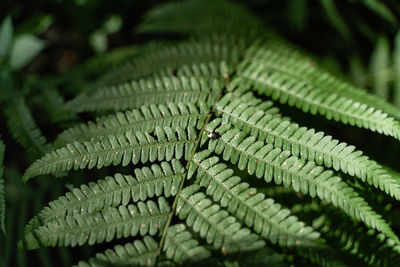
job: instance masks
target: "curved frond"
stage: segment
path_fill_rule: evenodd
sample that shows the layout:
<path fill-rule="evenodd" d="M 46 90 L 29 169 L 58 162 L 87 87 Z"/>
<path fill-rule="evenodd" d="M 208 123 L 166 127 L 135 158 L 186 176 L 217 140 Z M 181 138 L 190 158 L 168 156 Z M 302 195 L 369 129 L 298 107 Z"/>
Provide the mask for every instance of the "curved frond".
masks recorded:
<path fill-rule="evenodd" d="M 190 168 L 190 174 L 197 170 L 195 175 L 196 181 L 199 185 L 207 188 L 206 193 L 213 197 L 214 201 L 220 202 L 221 207 L 225 208 L 248 227 L 253 228 L 254 231 L 274 244 L 278 243 L 283 246 L 309 247 L 321 245 L 318 241 L 319 233 L 315 232 L 311 227 L 307 226 L 302 222 L 298 221 L 297 217 L 291 215 L 289 210 L 283 208 L 272 199 L 266 199 L 264 194 L 257 192 L 257 189 L 250 187 L 248 183 L 241 182 L 241 178 L 237 176 L 233 176 L 233 170 L 228 168 L 225 164 L 219 162 L 218 157 L 208 157 L 211 151 L 205 150 L 194 155 Z"/>
<path fill-rule="evenodd" d="M 121 265 L 128 266 L 155 266 L 158 249 L 158 244 L 152 237 L 148 236 L 144 236 L 143 241 L 139 240 L 135 240 L 134 242 L 123 245 L 117 245 L 112 249 L 108 249 L 102 253 L 97 253 L 95 257 L 90 258 L 87 262 L 81 260 L 75 267 L 103 267 L 112 265 L 121 266 Z"/>
<path fill-rule="evenodd" d="M 147 167 L 133 170 L 136 176 L 117 174 L 113 177 L 108 176 L 104 179 L 89 183 L 88 185 L 83 185 L 79 188 L 74 188 L 64 196 L 59 197 L 58 199 L 51 202 L 37 215 L 42 225 L 43 224 L 68 216 L 82 215 L 88 213 L 93 213 L 109 207 L 125 206 L 132 201 L 136 202 L 140 200 L 143 201 L 154 196 L 159 197 L 163 195 L 166 197 L 175 196 L 180 183 L 186 174 L 179 160 L 173 159 L 172 164 L 168 162 L 163 162 L 159 165 L 153 164 L 151 168 Z"/>
<path fill-rule="evenodd" d="M 317 113 L 324 116 L 329 120 L 333 120 L 367 129 L 390 136 L 400 140 L 400 123 L 381 111 L 344 97 L 338 95 L 325 92 L 316 88 L 312 90 L 305 82 L 298 80 L 289 75 L 278 74 L 265 70 L 260 64 L 248 64 L 240 73 L 238 78 L 233 82 L 238 86 L 248 86 L 250 83 L 258 93 L 269 96 L 274 100 L 279 100 L 282 104 L 286 104 L 302 109 L 303 112 L 308 112 L 314 115 Z"/>
<path fill-rule="evenodd" d="M 155 127 L 174 127 L 178 126 L 184 128 L 190 126 L 200 130 L 206 117 L 209 112 L 209 107 L 204 103 L 198 103 L 197 105 L 193 103 L 182 103 L 184 102 L 174 103 L 172 102 L 165 105 L 162 104 L 158 105 L 143 106 L 139 109 L 130 110 L 123 113 L 119 112 L 113 115 L 97 118 L 95 122 L 90 122 L 86 124 L 80 124 L 61 133 L 54 143 L 63 145 L 77 141 L 80 142 L 89 140 L 94 137 L 113 135 L 119 135 L 128 131 L 137 132 L 135 131 L 150 132 L 154 131 Z"/>
<path fill-rule="evenodd" d="M 23 97 L 18 97 L 13 101 L 9 107 L 5 112 L 7 119 L 7 123 L 10 131 L 15 140 L 30 152 L 40 156 L 44 155 L 52 150 L 52 146 L 49 144 L 36 124 L 29 109 L 24 101 Z"/>
<path fill-rule="evenodd" d="M 225 124 L 216 129 L 221 122 L 217 119 L 207 125 L 206 130 L 215 131 L 221 135 L 221 138 L 209 141 L 208 149 L 218 154 L 221 154 L 224 160 L 230 160 L 233 164 L 237 164 L 240 170 L 247 169 L 248 173 L 269 182 L 273 181 L 277 184 L 282 184 L 286 187 L 290 187 L 297 192 L 308 194 L 312 197 L 318 197 L 331 203 L 335 206 L 340 208 L 346 213 L 354 219 L 362 221 L 369 227 L 374 228 L 400 243 L 397 237 L 385 220 L 371 208 L 363 198 L 339 177 L 334 175 L 332 171 L 328 171 L 312 162 L 306 162 L 291 155 L 289 151 L 283 151 L 261 141 L 257 141 L 256 137 L 248 135 L 240 130 L 233 128 L 229 124 Z"/>
<path fill-rule="evenodd" d="M 135 81 L 123 84 L 116 87 L 106 88 L 97 91 L 93 94 L 89 96 L 85 94 L 80 95 L 66 104 L 66 108 L 76 112 L 110 110 L 121 110 L 141 107 L 149 103 L 158 104 L 166 104 L 172 102 L 186 102 L 197 103 L 202 101 L 211 106 L 215 101 L 222 88 L 222 84 L 215 80 L 211 82 L 204 79 L 200 79 L 181 77 L 165 77 L 162 79 L 154 79 Z"/>
<path fill-rule="evenodd" d="M 237 127 L 244 132 L 256 137 L 260 140 L 274 145 L 274 148 L 290 151 L 292 155 L 305 160 L 314 161 L 319 165 L 323 165 L 359 178 L 380 189 L 399 200 L 400 200 L 400 186 L 399 182 L 392 178 L 379 164 L 365 156 L 359 150 L 355 150 L 355 146 L 350 146 L 345 143 L 341 143 L 337 140 L 321 132 L 317 132 L 313 129 L 308 129 L 299 125 L 272 115 L 248 104 L 249 102 L 239 98 L 231 94 L 226 94 L 216 105 L 216 109 L 222 113 L 222 124 L 230 123 Z"/>
<path fill-rule="evenodd" d="M 60 171 L 67 171 L 72 169 L 76 170 L 86 168 L 90 169 L 96 167 L 99 169 L 105 166 L 121 164 L 125 166 L 132 162 L 133 164 L 150 162 L 183 158 L 188 159 L 195 144 L 196 134 L 194 128 L 190 127 L 185 130 L 179 126 L 174 130 L 169 127 L 161 128 L 157 126 L 153 134 L 138 132 L 135 133 L 127 132 L 123 135 L 93 138 L 88 142 L 75 142 L 57 150 L 47 154 L 32 164 L 26 171 L 23 177 L 24 182 L 35 176 L 53 173 Z"/>
<path fill-rule="evenodd" d="M 207 249 L 200 245 L 198 241 L 193 238 L 190 232 L 186 231 L 186 228 L 184 224 L 169 226 L 165 241 L 163 251 L 165 252 L 168 259 L 174 259 L 172 260 L 180 265 L 188 261 L 192 262 L 201 261 L 211 256 L 211 253 Z"/>
<path fill-rule="evenodd" d="M 247 228 L 241 227 L 240 223 L 226 211 L 220 208 L 220 206 L 215 204 L 202 193 L 196 191 L 200 188 L 196 185 L 192 185 L 183 189 L 179 197 L 176 212 L 180 219 L 186 219 L 186 224 L 196 232 L 216 249 L 220 249 L 223 254 L 236 252 L 239 251 L 248 251 L 257 249 L 263 247 L 265 243 L 260 237 L 253 233 Z"/>
<path fill-rule="evenodd" d="M 339 97 L 349 98 L 354 102 L 359 102 L 361 106 L 363 104 L 388 114 L 400 120 L 400 109 L 387 102 L 383 99 L 368 93 L 364 89 L 357 88 L 335 76 L 318 65 L 313 57 L 309 56 L 305 53 L 300 52 L 299 48 L 293 46 L 277 36 L 272 35 L 267 37 L 265 43 L 257 42 L 246 50 L 245 63 L 262 66 L 262 70 L 275 75 L 285 77 L 289 76 L 293 78 L 291 81 L 300 81 L 305 84 L 310 92 L 317 89 L 330 94 L 335 94 Z M 290 86 L 290 83 L 285 84 Z"/>
<path fill-rule="evenodd" d="M 4 169 L 3 162 L 4 158 L 5 146 L 1 138 L 0 141 L 0 227 L 2 231 L 5 235 L 6 232 L 5 225 L 6 203 L 5 196 L 5 188 L 3 175 L 4 173 Z"/>
<path fill-rule="evenodd" d="M 158 231 L 164 227 L 170 213 L 170 207 L 164 198 L 160 197 L 157 204 L 152 200 L 145 202 L 140 202 L 136 205 L 120 206 L 117 208 L 111 207 L 103 210 L 97 213 L 80 215 L 70 216 L 50 222 L 36 228 L 25 236 L 26 245 L 28 249 L 37 249 L 40 245 L 47 246 L 81 246 L 86 243 L 92 245 L 96 243 L 109 242 L 116 238 L 117 239 L 137 236 L 139 234 L 143 236 L 148 234 L 155 235 Z"/>

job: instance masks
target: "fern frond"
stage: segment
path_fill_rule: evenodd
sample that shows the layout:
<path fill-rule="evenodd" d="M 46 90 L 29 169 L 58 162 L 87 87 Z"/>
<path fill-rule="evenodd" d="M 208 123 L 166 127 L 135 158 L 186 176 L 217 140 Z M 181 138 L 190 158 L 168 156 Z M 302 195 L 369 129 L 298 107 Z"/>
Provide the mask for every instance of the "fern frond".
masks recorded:
<path fill-rule="evenodd" d="M 205 0 L 201 1 L 191 0 L 189 1 L 168 3 L 155 8 L 148 13 L 144 22 L 136 29 L 140 33 L 165 33 L 165 32 L 203 36 L 215 32 L 224 34 L 229 33 L 230 35 L 234 34 L 240 36 L 249 36 L 249 38 L 256 35 L 262 26 L 260 22 L 250 13 L 239 5 L 229 1 L 221 0 Z M 205 20 L 205 14 L 207 15 Z"/>
<path fill-rule="evenodd" d="M 158 249 L 158 244 L 152 237 L 148 236 L 144 236 L 143 241 L 139 240 L 135 240 L 134 242 L 123 245 L 117 245 L 112 249 L 108 249 L 102 253 L 97 253 L 95 257 L 90 258 L 87 262 L 81 260 L 75 267 L 103 267 L 112 265 L 113 266 L 155 266 Z"/>
<path fill-rule="evenodd" d="M 257 249 L 264 246 L 265 242 L 247 228 L 241 227 L 241 225 L 234 217 L 230 216 L 227 211 L 223 210 L 220 206 L 215 204 L 202 193 L 198 192 L 199 186 L 195 185 L 191 185 L 183 190 L 179 196 L 176 212 L 180 219 L 186 219 L 186 224 L 190 227 L 210 244 L 213 244 L 214 249 L 220 249 L 223 254 L 236 252 L 239 251 L 248 251 Z"/>
<path fill-rule="evenodd" d="M 226 35 L 221 35 L 216 37 L 212 35 L 206 38 L 194 39 L 175 44 L 155 44 L 143 47 L 138 55 L 120 66 L 109 72 L 100 79 L 89 86 L 89 89 L 97 89 L 101 87 L 115 85 L 116 82 L 120 83 L 143 78 L 161 78 L 164 76 L 172 77 L 175 73 L 182 76 L 189 69 L 191 74 L 197 73 L 200 76 L 210 76 L 205 74 L 212 74 L 211 76 L 224 77 L 230 74 L 233 70 L 233 66 L 237 64 L 245 48 L 245 43 L 243 38 L 232 38 Z M 196 73 L 197 66 L 201 66 L 200 71 Z M 205 69 L 209 66 L 209 70 Z"/>
<path fill-rule="evenodd" d="M 50 222 L 33 230 L 32 232 L 25 236 L 26 245 L 28 249 L 37 249 L 40 245 L 47 246 L 81 246 L 86 243 L 92 245 L 96 243 L 109 242 L 116 238 L 118 239 L 137 236 L 139 234 L 143 236 L 148 234 L 155 235 L 158 231 L 164 227 L 170 212 L 170 208 L 164 197 L 159 197 L 157 205 L 154 201 L 140 202 L 136 206 L 131 204 L 127 206 L 120 206 L 117 208 L 111 207 L 103 210 L 97 213 L 80 215 L 70 216 Z"/>
<path fill-rule="evenodd" d="M 1 138 L 0 139 L 0 227 L 2 231 L 4 234 L 6 233 L 5 224 L 6 204 L 5 193 L 4 177 L 3 179 L 4 169 L 3 163 L 4 159 L 5 146 Z"/>
<path fill-rule="evenodd" d="M 264 42 L 257 42 L 246 50 L 245 59 L 242 64 L 242 68 L 249 64 L 249 72 L 245 71 L 245 73 L 251 73 L 252 70 L 259 69 L 255 74 L 261 71 L 267 73 L 262 77 L 266 78 L 269 77 L 266 82 L 259 82 L 264 83 L 263 87 L 271 87 L 279 91 L 282 90 L 290 95 L 290 97 L 300 97 L 296 95 L 302 92 L 302 95 L 314 94 L 321 91 L 321 97 L 327 93 L 330 95 L 337 95 L 331 101 L 341 97 L 350 99 L 354 102 L 358 102 L 362 105 L 365 104 L 369 108 L 373 108 L 396 118 L 400 120 L 400 110 L 383 99 L 367 93 L 364 90 L 357 88 L 346 82 L 341 80 L 318 66 L 313 58 L 298 51 L 298 49 L 288 44 L 283 40 L 275 36 L 271 36 Z M 278 79 L 274 82 L 270 81 L 269 78 Z M 300 102 L 294 106 L 300 107 Z M 315 98 L 319 101 L 324 98 Z M 289 101 L 288 105 L 294 105 Z M 290 78 L 285 82 L 286 77 Z"/>
<path fill-rule="evenodd" d="M 166 236 L 166 241 L 164 245 L 163 251 L 166 253 L 166 257 L 181 265 L 186 262 L 190 261 L 192 262 L 201 261 L 210 257 L 212 253 L 202 246 L 200 246 L 198 241 L 193 238 L 190 232 L 186 231 L 186 228 L 184 224 L 179 224 L 168 227 L 168 232 Z"/>
<path fill-rule="evenodd" d="M 137 132 L 135 131 L 150 132 L 154 131 L 155 127 L 174 127 L 178 126 L 184 128 L 189 126 L 200 129 L 210 109 L 205 103 L 198 103 L 197 105 L 193 103 L 182 103 L 184 102 L 174 103 L 172 102 L 165 105 L 158 105 L 142 106 L 140 109 L 130 110 L 123 113 L 119 112 L 113 115 L 97 118 L 95 122 L 90 122 L 86 124 L 81 124 L 67 130 L 60 134 L 56 139 L 55 144 L 62 145 L 76 141 L 80 142 L 88 140 L 94 137 L 123 134 L 128 131 Z"/>
<path fill-rule="evenodd" d="M 138 132 L 135 133 L 127 132 L 123 135 L 93 138 L 88 142 L 75 142 L 64 147 L 47 154 L 32 164 L 26 171 L 23 177 L 24 182 L 35 176 L 53 173 L 60 171 L 67 171 L 72 169 L 76 170 L 86 168 L 90 169 L 96 167 L 99 169 L 105 166 L 122 164 L 122 166 L 127 166 L 131 161 L 133 164 L 166 160 L 169 161 L 174 158 L 178 159 L 182 158 L 188 159 L 195 144 L 196 134 L 194 128 L 189 127 L 185 130 L 179 126 L 174 129 L 167 127 L 161 128 L 157 126 L 153 134 Z"/>
<path fill-rule="evenodd" d="M 195 175 L 196 181 L 199 185 L 207 188 L 206 193 L 213 197 L 214 201 L 220 202 L 221 207 L 225 208 L 248 227 L 253 228 L 254 231 L 274 244 L 278 243 L 283 246 L 303 246 L 307 247 L 319 245 L 316 241 L 319 237 L 319 233 L 315 232 L 312 228 L 299 221 L 295 216 L 291 216 L 290 211 L 282 208 L 280 204 L 276 203 L 273 199 L 266 199 L 264 194 L 257 192 L 257 189 L 250 187 L 248 183 L 241 182 L 241 178 L 237 176 L 233 176 L 233 170 L 228 168 L 225 164 L 219 163 L 218 157 L 211 157 L 207 158 L 211 152 L 207 150 L 196 153 L 189 168 L 189 174 L 197 170 Z"/>
<path fill-rule="evenodd" d="M 11 104 L 5 112 L 7 119 L 7 123 L 10 131 L 13 137 L 16 141 L 30 152 L 35 154 L 41 156 L 51 151 L 52 147 L 47 141 L 33 119 L 32 115 L 23 98 L 24 97 L 17 97 Z"/>
<path fill-rule="evenodd" d="M 88 96 L 84 94 L 79 95 L 79 96 L 66 104 L 66 108 L 76 112 L 110 110 L 121 110 L 139 107 L 149 103 L 158 104 L 166 104 L 172 102 L 188 102 L 195 103 L 203 101 L 209 105 L 214 103 L 223 85 L 216 80 L 208 82 L 204 79 L 199 79 L 182 77 L 178 78 L 172 77 L 165 77 L 161 80 L 157 79 L 141 80 L 137 82 L 122 84 L 117 87 L 105 88 L 96 92 L 92 95 Z"/>
<path fill-rule="evenodd" d="M 147 167 L 133 170 L 136 176 L 117 174 L 113 177 L 107 177 L 96 182 L 92 182 L 87 185 L 83 185 L 79 188 L 74 188 L 64 196 L 59 197 L 58 199 L 51 202 L 38 215 L 38 220 L 43 224 L 68 216 L 82 215 L 88 213 L 94 213 L 108 207 L 116 207 L 120 205 L 126 206 L 131 201 L 136 202 L 140 200 L 143 201 L 154 196 L 159 197 L 163 194 L 165 197 L 176 196 L 179 185 L 185 174 L 183 167 L 178 160 L 174 159 L 170 162 L 163 162 L 159 165 L 153 164 L 151 168 Z"/>
<path fill-rule="evenodd" d="M 263 178 L 267 183 L 273 180 L 277 184 L 282 184 L 286 187 L 290 187 L 297 192 L 308 194 L 312 197 L 318 197 L 331 203 L 342 210 L 356 220 L 362 221 L 368 226 L 381 232 L 400 243 L 400 241 L 385 220 L 371 208 L 363 198 L 339 177 L 334 175 L 332 171 L 328 171 L 312 162 L 305 162 L 290 154 L 290 152 L 275 148 L 271 145 L 258 140 L 253 136 L 249 136 L 240 130 L 233 128 L 229 124 L 225 124 L 216 129 L 220 124 L 220 120 L 217 119 L 205 126 L 207 131 L 215 131 L 221 135 L 221 138 L 209 141 L 208 149 L 218 154 L 222 154 L 223 160 L 230 160 L 233 164 L 237 164 L 240 170 L 246 169 L 250 175 L 255 174 L 256 177 Z"/>
<path fill-rule="evenodd" d="M 367 129 L 390 136 L 400 140 L 400 123 L 381 111 L 368 106 L 337 95 L 325 92 L 317 88 L 312 89 L 306 82 L 291 76 L 266 70 L 262 65 L 251 63 L 248 65 L 243 64 L 239 73 L 239 77 L 233 82 L 240 86 L 248 86 L 250 83 L 258 93 L 269 96 L 274 100 L 278 100 L 282 103 L 302 109 L 303 112 L 308 112 L 314 115 L 319 114 L 325 116 L 328 120 L 333 120 Z"/>
<path fill-rule="evenodd" d="M 216 110 L 222 113 L 222 124 L 230 123 L 237 127 L 244 132 L 256 137 L 260 140 L 274 145 L 274 148 L 290 151 L 292 155 L 308 161 L 314 161 L 319 165 L 324 165 L 337 171 L 339 170 L 352 176 L 355 176 L 384 191 L 400 201 L 400 186 L 399 182 L 392 178 L 379 164 L 365 156 L 353 146 L 349 146 L 345 143 L 339 143 L 339 141 L 321 132 L 316 133 L 314 129 L 308 129 L 299 125 L 264 112 L 257 107 L 253 107 L 249 105 L 249 96 L 246 101 L 230 93 L 224 96 L 216 105 Z"/>

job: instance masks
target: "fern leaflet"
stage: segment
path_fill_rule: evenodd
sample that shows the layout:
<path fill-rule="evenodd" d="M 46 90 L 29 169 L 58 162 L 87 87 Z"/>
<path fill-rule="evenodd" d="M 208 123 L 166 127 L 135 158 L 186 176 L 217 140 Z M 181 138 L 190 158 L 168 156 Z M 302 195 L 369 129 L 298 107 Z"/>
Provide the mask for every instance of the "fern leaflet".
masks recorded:
<path fill-rule="evenodd" d="M 179 127 L 174 130 L 169 127 L 161 128 L 157 126 L 152 137 L 149 133 L 135 132 L 137 133 L 127 132 L 123 135 L 93 138 L 88 142 L 69 144 L 65 147 L 56 150 L 46 155 L 39 159 L 28 168 L 23 176 L 23 180 L 26 181 L 34 176 L 52 173 L 59 171 L 67 171 L 73 168 L 76 170 L 86 168 L 90 169 L 96 167 L 99 169 L 105 166 L 121 164 L 125 166 L 132 162 L 133 164 L 150 162 L 165 160 L 169 161 L 174 158 L 178 159 L 183 158 L 188 159 L 195 144 L 196 134 L 194 128 L 190 127 L 185 130 Z"/>
<path fill-rule="evenodd" d="M 213 104 L 221 89 L 221 84 L 216 80 L 208 83 L 205 79 L 199 79 L 182 77 L 178 78 L 173 77 L 171 78 L 166 77 L 161 80 L 159 79 L 140 80 L 139 82 L 126 83 L 117 87 L 105 88 L 96 92 L 90 96 L 83 94 L 66 104 L 66 108 L 70 109 L 76 112 L 110 110 L 122 110 L 132 108 L 137 108 L 147 103 L 160 104 L 166 104 L 170 102 L 190 102 L 195 103 L 203 101 L 209 105 Z"/>
<path fill-rule="evenodd" d="M 264 112 L 257 107 L 253 107 L 249 105 L 249 97 L 245 96 L 238 98 L 232 94 L 226 94 L 216 105 L 216 109 L 222 113 L 222 124 L 231 123 L 244 132 L 256 137 L 260 140 L 273 145 L 277 148 L 288 151 L 294 156 L 299 157 L 305 160 L 314 161 L 319 165 L 324 165 L 337 171 L 339 170 L 350 175 L 355 176 L 384 191 L 400 201 L 400 184 L 387 173 L 380 165 L 364 156 L 361 151 L 356 151 L 354 146 L 349 146 L 345 143 L 341 143 L 330 136 L 326 136 L 321 132 L 315 132 L 314 129 L 308 129 L 299 125 Z"/>
<path fill-rule="evenodd" d="M 137 132 L 135 131 L 150 132 L 154 131 L 155 127 L 174 127 L 178 126 L 184 128 L 189 126 L 200 129 L 209 111 L 208 107 L 204 102 L 197 105 L 193 103 L 182 103 L 184 102 L 175 103 L 171 102 L 166 105 L 161 104 L 157 106 L 153 105 L 149 106 L 143 106 L 138 110 L 130 110 L 123 113 L 119 112 L 113 115 L 99 118 L 94 122 L 90 122 L 86 124 L 81 124 L 75 127 L 70 128 L 59 135 L 54 143 L 64 145 L 76 141 L 82 142 L 88 140 L 94 137 L 123 134 L 128 131 Z"/>
<path fill-rule="evenodd" d="M 118 208 L 110 207 L 96 213 L 80 215 L 70 216 L 50 222 L 36 228 L 25 236 L 26 245 L 28 249 L 37 249 L 40 245 L 49 246 L 81 246 L 87 242 L 90 245 L 97 243 L 109 242 L 116 238 L 119 239 L 138 235 L 139 234 L 143 236 L 148 234 L 155 235 L 158 231 L 164 227 L 170 212 L 170 208 L 164 197 L 159 197 L 157 205 L 154 201 L 140 202 L 136 206 L 131 204 L 127 206 L 119 206 Z"/>

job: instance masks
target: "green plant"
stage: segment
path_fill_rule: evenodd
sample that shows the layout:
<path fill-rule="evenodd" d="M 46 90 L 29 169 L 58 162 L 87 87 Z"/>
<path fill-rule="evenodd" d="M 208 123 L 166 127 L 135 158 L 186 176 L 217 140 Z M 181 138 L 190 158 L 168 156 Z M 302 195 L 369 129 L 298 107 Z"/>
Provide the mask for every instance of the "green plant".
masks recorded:
<path fill-rule="evenodd" d="M 100 116 L 95 121 L 77 125 L 62 132 L 55 141 L 56 150 L 46 154 L 27 169 L 23 177 L 25 182 L 38 175 L 62 174 L 73 169 L 98 169 L 122 172 L 72 188 L 66 194 L 51 202 L 26 225 L 24 241 L 26 248 L 35 249 L 44 246 L 74 246 L 101 244 L 121 239 L 121 243 L 78 265 L 85 266 L 114 264 L 149 265 L 171 265 L 197 262 L 222 265 L 285 264 L 300 256 L 320 265 L 372 264 L 385 265 L 399 261 L 400 241 L 394 229 L 395 224 L 382 203 L 400 199 L 399 174 L 368 157 L 361 151 L 324 133 L 301 126 L 280 112 L 278 106 L 298 108 L 322 121 L 321 115 L 327 119 L 376 132 L 400 140 L 400 112 L 396 107 L 333 76 L 318 65 L 313 58 L 304 54 L 264 28 L 262 23 L 240 6 L 224 1 L 188 1 L 163 5 L 150 12 L 137 32 L 149 34 L 168 33 L 177 37 L 190 35 L 188 40 L 153 43 L 142 48 L 128 48 L 103 57 L 87 66 L 102 65 L 100 79 L 85 82 L 73 91 L 83 91 L 63 107 L 73 113 L 90 112 Z M 39 147 L 47 145 L 40 137 Z M 287 199 L 281 205 L 275 199 Z M 135 170 L 117 167 L 133 166 Z"/>

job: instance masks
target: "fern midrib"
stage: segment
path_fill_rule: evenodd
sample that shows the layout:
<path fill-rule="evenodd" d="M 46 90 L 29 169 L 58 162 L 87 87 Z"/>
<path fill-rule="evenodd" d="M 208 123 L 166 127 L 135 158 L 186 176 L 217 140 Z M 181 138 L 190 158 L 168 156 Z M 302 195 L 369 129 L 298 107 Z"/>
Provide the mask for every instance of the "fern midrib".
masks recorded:
<path fill-rule="evenodd" d="M 362 220 L 362 218 L 368 218 L 377 215 L 371 208 L 372 215 L 371 213 L 370 216 L 364 216 L 369 213 L 365 211 L 365 206 L 360 206 L 358 201 L 353 203 L 348 197 L 344 195 L 340 189 L 336 190 L 333 190 L 324 183 L 320 183 L 316 180 L 311 178 L 310 175 L 301 176 L 297 173 L 289 170 L 290 169 L 283 169 L 277 164 L 273 162 L 269 162 L 262 158 L 257 157 L 238 147 L 232 145 L 221 138 L 224 143 L 234 149 L 246 155 L 250 158 L 251 157 L 263 162 L 267 165 L 271 166 L 276 169 L 278 169 L 291 175 L 292 176 L 298 177 L 299 180 L 306 179 L 309 183 L 313 183 L 320 186 L 316 186 L 316 188 L 324 188 L 324 190 L 329 192 L 333 195 L 339 196 L 337 199 L 342 199 L 349 203 L 344 203 L 344 205 L 348 204 L 347 205 L 356 212 L 354 212 L 356 218 L 362 221 L 367 225 L 372 227 L 368 221 L 372 221 L 370 219 L 366 220 Z M 398 244 L 400 241 L 396 235 L 386 223 L 379 220 L 373 218 L 375 228 L 389 237 L 394 239 Z M 324 197 L 327 201 L 332 202 L 329 200 Z M 359 217 L 356 213 L 360 213 Z M 342 180 L 341 178 L 341 182 L 344 183 Z M 387 228 L 386 230 L 382 228 Z M 334 176 L 329 177 L 333 178 Z"/>
<path fill-rule="evenodd" d="M 280 230 L 280 232 L 285 232 L 288 237 L 292 236 L 296 241 L 299 241 L 299 237 L 294 234 L 296 233 L 292 233 L 288 231 L 288 229 L 281 226 L 280 223 L 273 220 L 274 216 L 270 218 L 267 217 L 262 213 L 258 210 L 251 206 L 237 195 L 234 195 L 231 190 L 231 188 L 227 187 L 222 183 L 216 179 L 214 179 L 212 175 L 209 171 L 211 168 L 210 169 L 206 169 L 201 166 L 201 164 L 197 164 L 211 177 L 221 188 L 224 188 L 224 192 L 227 193 L 233 198 L 239 201 L 242 205 L 238 205 L 247 207 L 248 210 L 252 210 L 255 213 L 260 217 L 263 218 L 263 221 L 267 221 L 274 227 Z M 255 207 L 256 206 L 266 200 L 264 198 L 263 200 L 257 203 L 253 203 Z M 235 212 L 231 212 L 231 214 L 237 214 L 237 209 Z M 269 207 L 264 207 L 264 211 L 268 209 Z M 297 222 L 303 224 L 305 224 L 302 222 Z M 301 228 L 300 232 L 300 234 L 302 230 Z M 249 195 L 249 197 L 251 196 L 253 195 Z"/>
<path fill-rule="evenodd" d="M 111 123 L 108 121 L 100 121 L 93 125 L 97 128 L 85 125 L 90 129 L 88 130 L 82 130 L 82 128 L 75 128 L 73 133 L 71 130 L 71 133 L 65 132 L 67 136 L 61 139 L 62 141 L 77 140 L 84 140 L 88 138 L 101 136 L 105 136 L 111 133 L 119 133 L 128 131 L 132 129 L 137 125 L 149 123 L 155 123 L 152 128 L 156 128 L 157 122 L 162 122 L 166 120 L 173 119 L 177 119 L 175 120 L 186 118 L 190 119 L 191 118 L 204 117 L 209 113 L 199 113 L 195 114 L 183 114 L 171 116 L 167 116 L 162 118 L 156 118 L 139 121 L 137 121 L 123 125 L 120 124 L 119 126 L 112 125 L 112 128 L 104 123 Z M 103 125 L 100 128 L 99 124 Z"/>
<path fill-rule="evenodd" d="M 242 72 L 239 75 L 247 79 L 253 80 L 254 82 L 269 86 L 275 89 L 283 92 L 293 97 L 298 100 L 306 102 L 311 105 L 316 106 L 320 109 L 330 110 L 333 114 L 337 113 L 353 118 L 357 119 L 359 121 L 367 121 L 371 125 L 380 125 L 386 131 L 392 132 L 392 128 L 387 120 L 386 121 L 387 117 L 383 118 L 379 120 L 370 119 L 371 116 L 366 117 L 347 112 L 344 110 L 339 109 L 334 109 L 324 104 L 314 101 L 306 96 L 298 95 L 300 94 L 295 94 L 285 89 L 285 87 L 265 79 L 262 77 L 255 77 L 252 75 L 248 75 Z M 393 121 L 396 127 L 392 127 L 397 130 L 394 134 L 397 140 L 399 138 L 400 126 L 396 121 Z M 377 115 L 379 114 L 372 113 L 369 115 Z M 320 110 L 316 111 L 322 115 Z M 336 120 L 335 116 L 331 116 Z M 352 103 L 358 103 L 357 101 Z M 358 124 L 355 122 L 356 126 Z M 382 113 L 381 115 L 386 113 Z M 373 110 L 376 111 L 376 109 Z M 346 123 L 349 124 L 349 122 Z"/>
<path fill-rule="evenodd" d="M 51 213 L 45 215 L 41 214 L 42 219 L 44 224 L 55 220 L 61 218 L 56 214 L 66 211 L 70 210 L 71 215 L 74 213 L 73 208 L 77 206 L 83 206 L 84 203 L 89 202 L 96 198 L 101 198 L 106 195 L 110 194 L 114 195 L 115 192 L 119 191 L 123 191 L 128 188 L 139 187 L 153 183 L 157 183 L 159 181 L 167 180 L 176 178 L 181 177 L 187 173 L 185 171 L 184 173 L 167 176 L 159 177 L 155 177 L 151 179 L 145 181 L 141 181 L 136 184 L 128 184 L 125 186 L 119 187 L 114 190 L 100 193 L 87 198 L 83 200 L 76 198 L 74 202 L 67 203 L 67 207 L 65 206 L 58 209 L 51 209 Z M 92 212 L 88 212 L 85 214 L 91 214 L 98 211 L 96 210 Z M 129 191 L 132 192 L 132 190 Z"/>
<path fill-rule="evenodd" d="M 158 255 L 160 255 L 167 235 L 168 231 L 170 225 L 178 203 L 179 197 L 181 193 L 186 179 L 183 179 L 180 185 L 176 196 L 173 203 L 172 208 L 171 214 L 164 228 L 159 244 L 159 248 Z M 194 156 L 196 152 L 202 136 L 205 132 L 205 127 L 209 120 L 211 119 L 212 113 L 209 113 L 203 124 L 201 129 L 196 140 L 195 141 L 195 145 L 193 149 L 190 157 L 184 169 L 186 170 L 186 174 L 187 176 L 187 171 L 190 163 L 193 159 Z M 159 257 L 157 257 L 157 263 Z"/>

